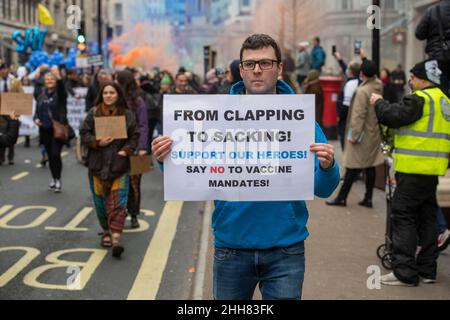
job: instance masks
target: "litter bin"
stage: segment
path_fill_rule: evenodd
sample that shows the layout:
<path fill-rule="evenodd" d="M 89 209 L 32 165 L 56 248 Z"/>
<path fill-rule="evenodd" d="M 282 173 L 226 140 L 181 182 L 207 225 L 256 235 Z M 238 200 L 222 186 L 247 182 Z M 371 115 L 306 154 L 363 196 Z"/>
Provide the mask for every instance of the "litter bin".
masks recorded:
<path fill-rule="evenodd" d="M 332 76 L 321 76 L 320 79 L 324 94 L 324 102 L 323 129 L 326 136 L 328 140 L 338 140 L 337 121 L 337 112 L 336 108 L 337 102 L 343 79 L 342 77 Z"/>

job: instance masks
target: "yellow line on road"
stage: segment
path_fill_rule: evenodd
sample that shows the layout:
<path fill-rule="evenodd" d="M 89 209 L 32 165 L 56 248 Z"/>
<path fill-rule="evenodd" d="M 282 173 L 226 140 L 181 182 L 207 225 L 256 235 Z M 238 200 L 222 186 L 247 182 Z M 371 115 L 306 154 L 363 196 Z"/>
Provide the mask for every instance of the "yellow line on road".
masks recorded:
<path fill-rule="evenodd" d="M 61 153 L 61 158 L 63 158 L 67 156 L 68 156 L 69 153 L 65 151 Z"/>
<path fill-rule="evenodd" d="M 157 295 L 170 252 L 173 240 L 175 236 L 178 223 L 181 213 L 183 202 L 167 202 L 160 217 L 158 224 L 148 248 L 133 286 L 128 295 L 128 300 L 155 300 Z"/>
<path fill-rule="evenodd" d="M 13 181 L 17 181 L 29 175 L 31 173 L 27 172 L 23 172 L 19 174 L 18 174 L 10 179 Z"/>

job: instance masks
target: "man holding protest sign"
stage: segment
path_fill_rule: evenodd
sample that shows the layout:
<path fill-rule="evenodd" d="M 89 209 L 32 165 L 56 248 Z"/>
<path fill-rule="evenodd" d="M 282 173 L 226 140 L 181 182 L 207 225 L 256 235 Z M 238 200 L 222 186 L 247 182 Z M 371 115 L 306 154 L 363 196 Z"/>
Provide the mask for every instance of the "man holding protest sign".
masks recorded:
<path fill-rule="evenodd" d="M 308 218 L 308 212 L 304 201 L 240 202 L 231 202 L 217 201 L 213 219 L 215 243 L 214 280 L 214 298 L 218 300 L 251 300 L 258 282 L 264 299 L 301 299 L 305 267 L 304 242 L 308 236 L 306 225 Z M 270 36 L 260 34 L 251 36 L 242 45 L 240 70 L 243 81 L 234 85 L 231 90 L 232 95 L 259 95 L 294 94 L 293 90 L 285 83 L 278 80 L 283 70 L 280 47 Z M 328 144 L 320 127 L 315 123 L 315 141 L 308 151 L 315 154 L 314 165 L 314 194 L 324 198 L 331 196 L 340 181 L 339 167 L 334 158 L 334 148 Z M 172 137 L 160 137 L 153 142 L 153 149 L 158 161 L 162 162 L 172 151 Z"/>

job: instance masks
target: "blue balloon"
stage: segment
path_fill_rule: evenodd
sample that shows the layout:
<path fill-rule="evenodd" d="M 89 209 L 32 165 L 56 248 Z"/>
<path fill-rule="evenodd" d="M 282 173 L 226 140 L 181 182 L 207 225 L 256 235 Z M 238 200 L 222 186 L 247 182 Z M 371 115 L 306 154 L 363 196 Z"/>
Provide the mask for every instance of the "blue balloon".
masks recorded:
<path fill-rule="evenodd" d="M 63 62 L 64 58 L 63 54 L 56 50 L 50 57 L 49 62 L 51 66 L 58 66 Z"/>
<path fill-rule="evenodd" d="M 43 50 L 44 46 L 45 39 L 47 32 L 48 31 L 44 28 L 38 33 L 37 40 L 36 39 L 37 43 L 38 50 Z"/>
<path fill-rule="evenodd" d="M 12 35 L 12 39 L 18 44 L 16 47 L 16 51 L 19 52 L 23 52 L 26 50 L 25 45 L 25 40 L 22 35 L 21 31 L 17 30 L 15 31 L 14 31 Z"/>

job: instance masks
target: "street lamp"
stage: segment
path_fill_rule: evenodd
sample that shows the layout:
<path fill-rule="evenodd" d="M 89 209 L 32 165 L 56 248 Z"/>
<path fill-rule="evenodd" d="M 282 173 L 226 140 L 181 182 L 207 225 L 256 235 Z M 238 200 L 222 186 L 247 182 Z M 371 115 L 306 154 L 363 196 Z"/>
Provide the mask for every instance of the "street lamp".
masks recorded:
<path fill-rule="evenodd" d="M 59 35 L 57 33 L 53 33 L 51 36 L 52 44 L 53 42 L 54 50 L 58 49 L 57 48 L 57 42 L 59 38 Z"/>
<path fill-rule="evenodd" d="M 380 66 L 380 29 L 376 27 L 376 26 L 379 22 L 377 21 L 372 31 L 372 58 L 379 69 Z M 380 0 L 373 0 L 373 6 L 376 8 L 380 8 Z M 375 15 L 376 19 L 380 18 L 379 16 Z"/>

